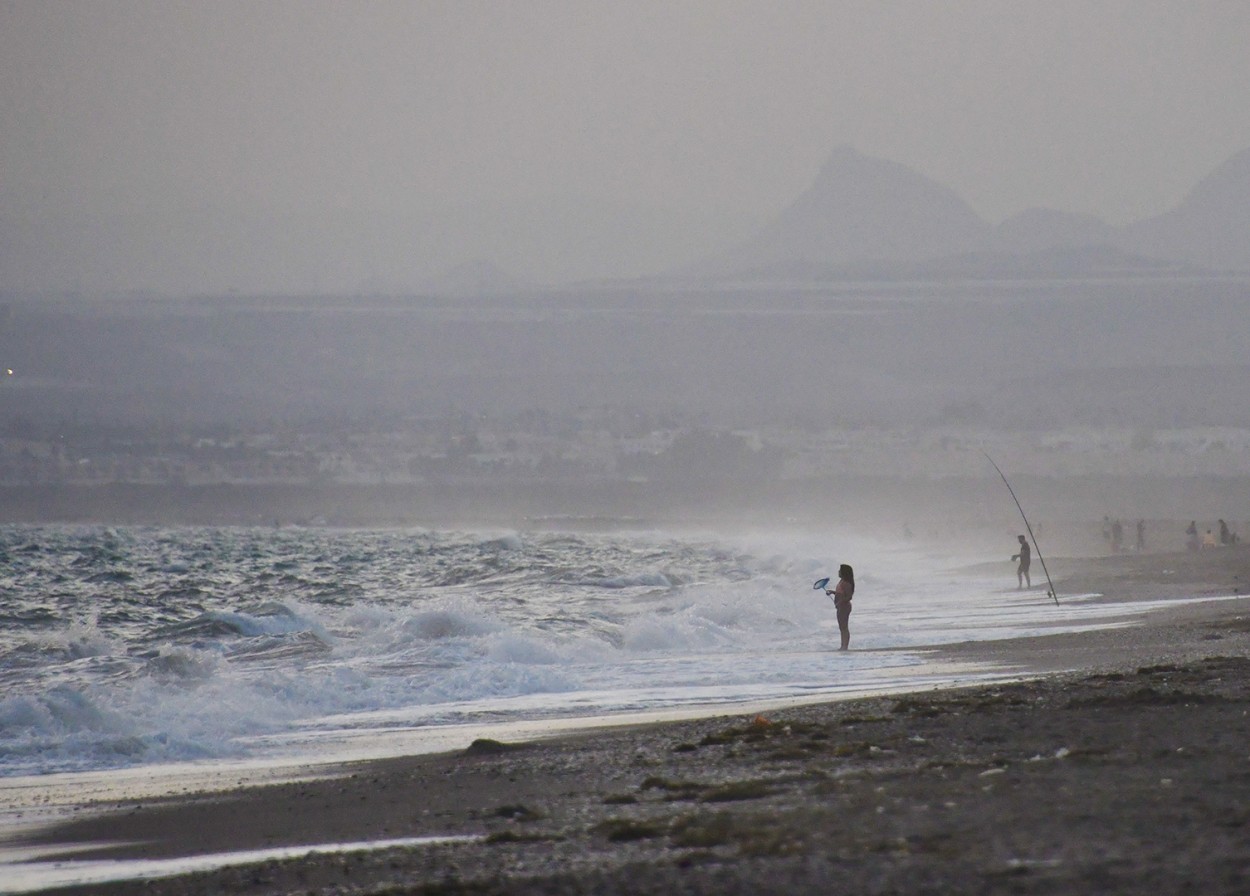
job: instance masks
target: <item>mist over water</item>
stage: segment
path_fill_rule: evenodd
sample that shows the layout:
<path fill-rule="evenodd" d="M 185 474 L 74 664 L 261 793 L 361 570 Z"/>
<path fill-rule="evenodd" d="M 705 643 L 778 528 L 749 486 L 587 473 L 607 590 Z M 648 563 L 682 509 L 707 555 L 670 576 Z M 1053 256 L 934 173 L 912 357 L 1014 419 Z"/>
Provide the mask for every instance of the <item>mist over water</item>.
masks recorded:
<path fill-rule="evenodd" d="M 1250 296 L 1245 278 L 1160 276 L 1140 279 L 793 284 L 674 288 L 638 284 L 462 297 L 217 297 L 184 301 L 129 299 L 13 305 L 0 322 L 0 351 L 15 373 L 0 378 L 0 519 L 258 524 L 326 522 L 339 525 L 524 526 L 535 520 L 644 525 L 699 524 L 719 529 L 798 519 L 897 537 L 904 525 L 1012 530 L 1017 525 L 984 452 L 1002 465 L 1039 521 L 1245 519 L 1250 512 L 1227 499 L 1250 468 L 1250 398 L 1242 339 Z"/>

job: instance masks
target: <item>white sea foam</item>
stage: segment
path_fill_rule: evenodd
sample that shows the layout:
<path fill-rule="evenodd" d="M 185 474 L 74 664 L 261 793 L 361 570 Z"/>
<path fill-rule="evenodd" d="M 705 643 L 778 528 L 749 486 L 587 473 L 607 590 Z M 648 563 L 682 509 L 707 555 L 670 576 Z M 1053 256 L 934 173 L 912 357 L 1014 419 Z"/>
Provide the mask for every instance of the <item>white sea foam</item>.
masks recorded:
<path fill-rule="evenodd" d="M 37 850 L 0 850 L 0 867 L 5 867 L 4 893 L 19 894 L 73 886 L 84 886 L 122 880 L 153 880 L 241 865 L 327 854 L 348 854 L 400 848 L 416 848 L 433 844 L 474 840 L 469 836 L 431 836 L 426 837 L 282 847 L 198 855 L 166 859 L 126 860 L 39 860 L 44 854 Z M 90 850 L 96 844 L 85 844 L 80 850 Z M 56 855 L 62 855 L 67 851 L 62 846 Z"/>
<path fill-rule="evenodd" d="M 1066 595 L 1058 608 L 1041 591 L 1001 592 L 1003 583 L 943 573 L 962 558 L 934 557 L 850 539 L 672 537 L 656 533 L 606 536 L 202 529 L 93 529 L 86 527 L 0 528 L 10 544 L 41 544 L 40 553 L 14 551 L 0 610 L 46 621 L 0 631 L 0 776 L 92 770 L 190 760 L 296 761 L 375 749 L 419 749 L 439 726 L 526 723 L 633 712 L 682 711 L 932 684 L 980 674 L 977 670 L 933 672 L 923 650 L 937 644 L 1109 626 L 1170 602 L 1117 605 Z M 837 654 L 832 602 L 810 584 L 849 559 L 858 571 L 851 653 Z M 40 584 L 51 574 L 66 581 L 54 621 L 32 611 L 48 605 Z M 98 574 L 122 564 L 129 576 L 103 582 Z"/>

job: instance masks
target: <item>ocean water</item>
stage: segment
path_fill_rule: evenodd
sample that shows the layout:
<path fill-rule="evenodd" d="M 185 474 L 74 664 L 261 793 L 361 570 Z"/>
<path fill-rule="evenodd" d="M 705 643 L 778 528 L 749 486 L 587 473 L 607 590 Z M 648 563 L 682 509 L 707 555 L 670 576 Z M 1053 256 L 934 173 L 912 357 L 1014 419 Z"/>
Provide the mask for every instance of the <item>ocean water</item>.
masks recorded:
<path fill-rule="evenodd" d="M 235 528 L 126 528 L 91 526 L 0 526 L 0 778 L 211 762 L 270 763 L 390 754 L 457 745 L 453 733 L 507 725 L 534 731 L 639 713 L 687 714 L 783 701 L 950 684 L 998 674 L 996 670 L 934 667 L 925 649 L 938 644 L 1116 625 L 1156 604 L 1115 605 L 1067 594 L 1058 608 L 1043 591 L 1015 592 L 1011 563 L 998 581 L 950 573 L 968 559 L 820 534 L 725 536 L 647 532 L 610 534 Z M 839 654 L 832 602 L 811 584 L 842 561 L 857 567 L 852 651 Z"/>

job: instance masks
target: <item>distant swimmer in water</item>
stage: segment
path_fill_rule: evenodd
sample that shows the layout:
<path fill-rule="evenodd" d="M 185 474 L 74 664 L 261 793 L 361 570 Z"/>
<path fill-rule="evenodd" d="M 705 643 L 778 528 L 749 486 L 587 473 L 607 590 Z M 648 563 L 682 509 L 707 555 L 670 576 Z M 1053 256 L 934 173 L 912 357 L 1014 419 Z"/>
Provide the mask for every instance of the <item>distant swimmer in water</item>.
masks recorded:
<path fill-rule="evenodd" d="M 1017 572 L 1018 576 L 1018 590 L 1027 587 L 1031 587 L 1031 582 L 1029 570 L 1031 561 L 1031 550 L 1025 535 L 1019 535 L 1018 539 L 1021 550 L 1010 559 L 1019 561 Z"/>
<path fill-rule="evenodd" d="M 843 564 L 839 568 L 839 581 L 833 589 L 826 589 L 826 595 L 833 595 L 841 638 L 840 650 L 844 651 L 848 650 L 850 641 L 849 618 L 852 607 L 852 600 L 855 589 L 854 573 L 851 565 Z"/>

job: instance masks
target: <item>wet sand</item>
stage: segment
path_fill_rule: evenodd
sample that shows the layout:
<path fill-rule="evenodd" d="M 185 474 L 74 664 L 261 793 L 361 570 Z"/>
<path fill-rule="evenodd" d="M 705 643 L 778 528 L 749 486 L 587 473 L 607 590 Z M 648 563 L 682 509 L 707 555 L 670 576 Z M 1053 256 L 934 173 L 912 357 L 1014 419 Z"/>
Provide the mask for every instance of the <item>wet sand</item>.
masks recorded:
<path fill-rule="evenodd" d="M 353 764 L 324 779 L 109 805 L 83 805 L 84 818 L 27 836 L 25 845 L 65 848 L 64 859 L 153 859 L 275 847 L 449 836 L 470 839 L 277 859 L 165 878 L 98 883 L 62 892 L 122 893 L 482 893 L 1183 893 L 1250 893 L 1250 598 L 1191 605 L 1153 615 L 1143 624 L 1097 632 L 954 646 L 934 652 L 934 659 L 989 661 L 1028 677 L 1020 682 L 778 709 L 763 713 L 594 731 L 533 744 L 478 743 L 465 752 Z M 1250 579 L 1250 550 L 1245 545 L 1196 554 L 1134 555 L 1051 562 L 1059 593 L 1127 594 L 1139 599 L 1241 593 Z"/>

